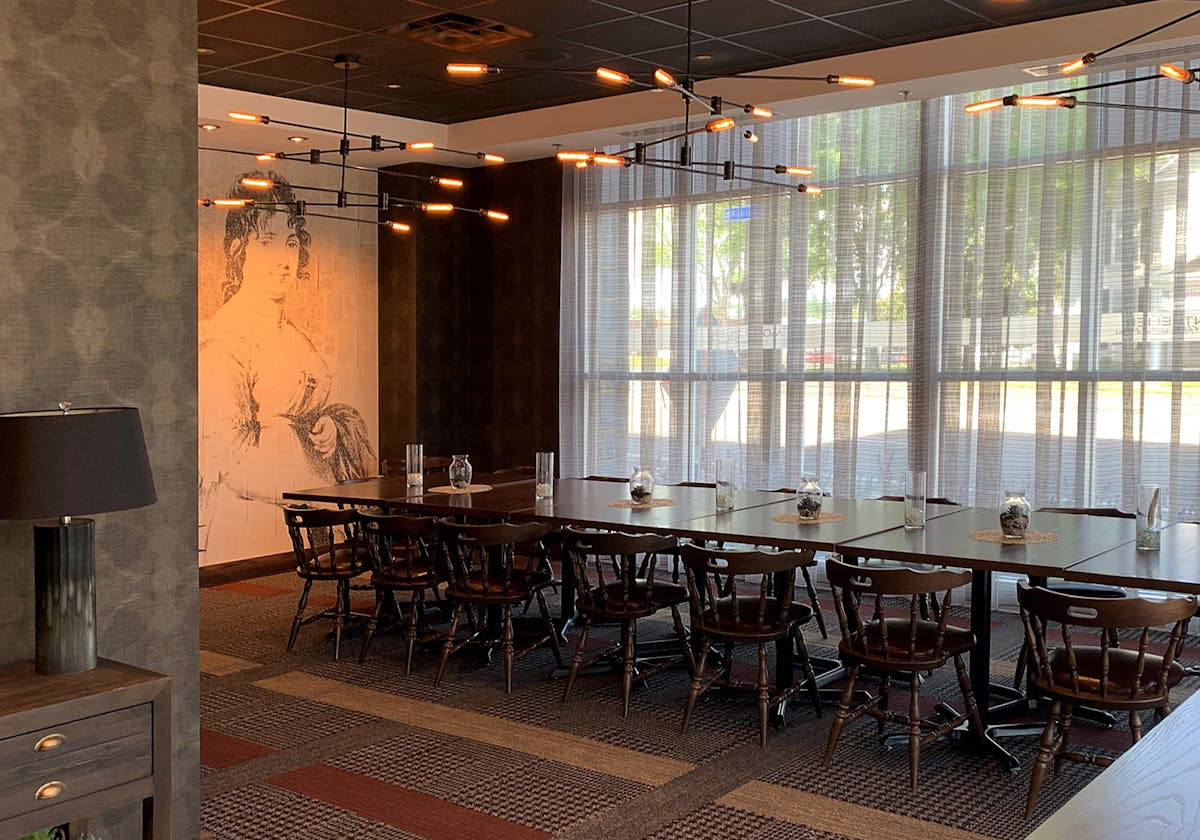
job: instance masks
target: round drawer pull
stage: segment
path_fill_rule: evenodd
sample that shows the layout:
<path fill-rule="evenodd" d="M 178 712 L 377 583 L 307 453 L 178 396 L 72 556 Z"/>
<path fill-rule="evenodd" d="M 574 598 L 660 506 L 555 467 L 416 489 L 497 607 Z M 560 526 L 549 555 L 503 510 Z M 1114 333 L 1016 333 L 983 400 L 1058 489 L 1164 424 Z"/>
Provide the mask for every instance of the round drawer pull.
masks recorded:
<path fill-rule="evenodd" d="M 38 752 L 43 752 L 53 750 L 63 746 L 66 742 L 66 736 L 59 733 L 54 733 L 41 737 L 35 745 L 34 749 Z"/>
<path fill-rule="evenodd" d="M 60 781 L 50 781 L 40 786 L 35 793 L 35 798 L 39 800 L 47 800 L 57 797 L 65 792 L 65 785 Z"/>

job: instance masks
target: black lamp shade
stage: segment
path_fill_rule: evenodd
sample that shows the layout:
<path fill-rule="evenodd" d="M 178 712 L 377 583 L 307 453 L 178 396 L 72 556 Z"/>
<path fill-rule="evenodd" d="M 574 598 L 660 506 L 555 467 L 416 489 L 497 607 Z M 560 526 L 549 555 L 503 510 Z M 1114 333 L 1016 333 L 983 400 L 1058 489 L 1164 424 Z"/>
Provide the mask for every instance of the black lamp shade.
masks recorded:
<path fill-rule="evenodd" d="M 154 503 L 157 499 L 137 408 L 114 407 L 28 412 L 0 414 L 0 519 L 44 519 L 131 509 Z"/>

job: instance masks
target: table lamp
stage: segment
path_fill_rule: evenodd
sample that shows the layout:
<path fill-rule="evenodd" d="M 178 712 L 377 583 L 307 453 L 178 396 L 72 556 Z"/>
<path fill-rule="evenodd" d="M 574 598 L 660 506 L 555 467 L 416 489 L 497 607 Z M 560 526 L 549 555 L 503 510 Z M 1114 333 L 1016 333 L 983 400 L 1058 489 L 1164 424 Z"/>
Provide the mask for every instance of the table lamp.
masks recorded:
<path fill-rule="evenodd" d="M 81 515 L 130 509 L 154 503 L 157 499 L 137 408 L 75 408 L 63 401 L 58 410 L 0 414 L 0 519 L 58 519 L 34 524 L 36 616 L 36 671 L 43 674 L 71 674 L 89 670 L 97 665 L 94 539 L 94 520 L 73 518 Z"/>

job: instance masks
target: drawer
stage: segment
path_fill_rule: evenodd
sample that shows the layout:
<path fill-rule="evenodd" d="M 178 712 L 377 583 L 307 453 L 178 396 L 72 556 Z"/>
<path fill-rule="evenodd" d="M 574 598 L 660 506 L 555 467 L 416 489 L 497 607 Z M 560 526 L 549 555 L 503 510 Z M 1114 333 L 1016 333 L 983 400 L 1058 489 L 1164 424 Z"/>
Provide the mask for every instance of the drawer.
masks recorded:
<path fill-rule="evenodd" d="M 61 725 L 30 732 L 0 740 L 0 767 L 14 767 L 37 761 L 51 761 L 57 757 L 110 740 L 120 739 L 138 732 L 149 732 L 152 724 L 152 704 L 146 703 L 91 717 L 65 722 Z"/>
<path fill-rule="evenodd" d="M 12 742 L 23 738 L 28 750 L 19 753 L 21 759 L 7 765 L 0 764 L 0 813 L 13 815 L 27 813 L 85 796 L 119 785 L 151 776 L 153 770 L 151 718 L 148 705 L 73 722 L 67 726 L 7 739 Z M 61 747 L 41 752 L 34 752 L 31 745 L 47 734 L 62 734 L 66 738 Z"/>

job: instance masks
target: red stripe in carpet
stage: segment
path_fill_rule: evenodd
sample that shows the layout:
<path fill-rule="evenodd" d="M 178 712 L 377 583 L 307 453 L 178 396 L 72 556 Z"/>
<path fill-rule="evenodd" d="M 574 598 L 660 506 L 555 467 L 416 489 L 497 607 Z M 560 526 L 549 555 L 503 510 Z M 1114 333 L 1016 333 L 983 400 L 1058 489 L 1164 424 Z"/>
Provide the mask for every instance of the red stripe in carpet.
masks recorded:
<path fill-rule="evenodd" d="M 310 615 L 312 611 L 330 609 L 336 604 L 336 595 L 314 595 L 308 599 L 307 606 Z M 351 611 L 369 615 L 374 611 L 375 601 L 356 598 L 351 598 Z"/>
<path fill-rule="evenodd" d="M 548 840 L 550 833 L 467 808 L 420 792 L 322 764 L 315 764 L 269 779 L 271 784 L 418 835 L 425 840 L 460 840 L 467 837 L 495 840 Z"/>
<path fill-rule="evenodd" d="M 200 762 L 205 766 L 216 769 L 224 769 L 272 753 L 272 749 L 254 742 L 224 734 L 202 727 L 200 731 Z"/>
<path fill-rule="evenodd" d="M 227 592 L 244 595 L 263 598 L 270 598 L 285 595 L 296 595 L 295 590 L 286 589 L 243 581 L 219 585 L 213 588 Z"/>

